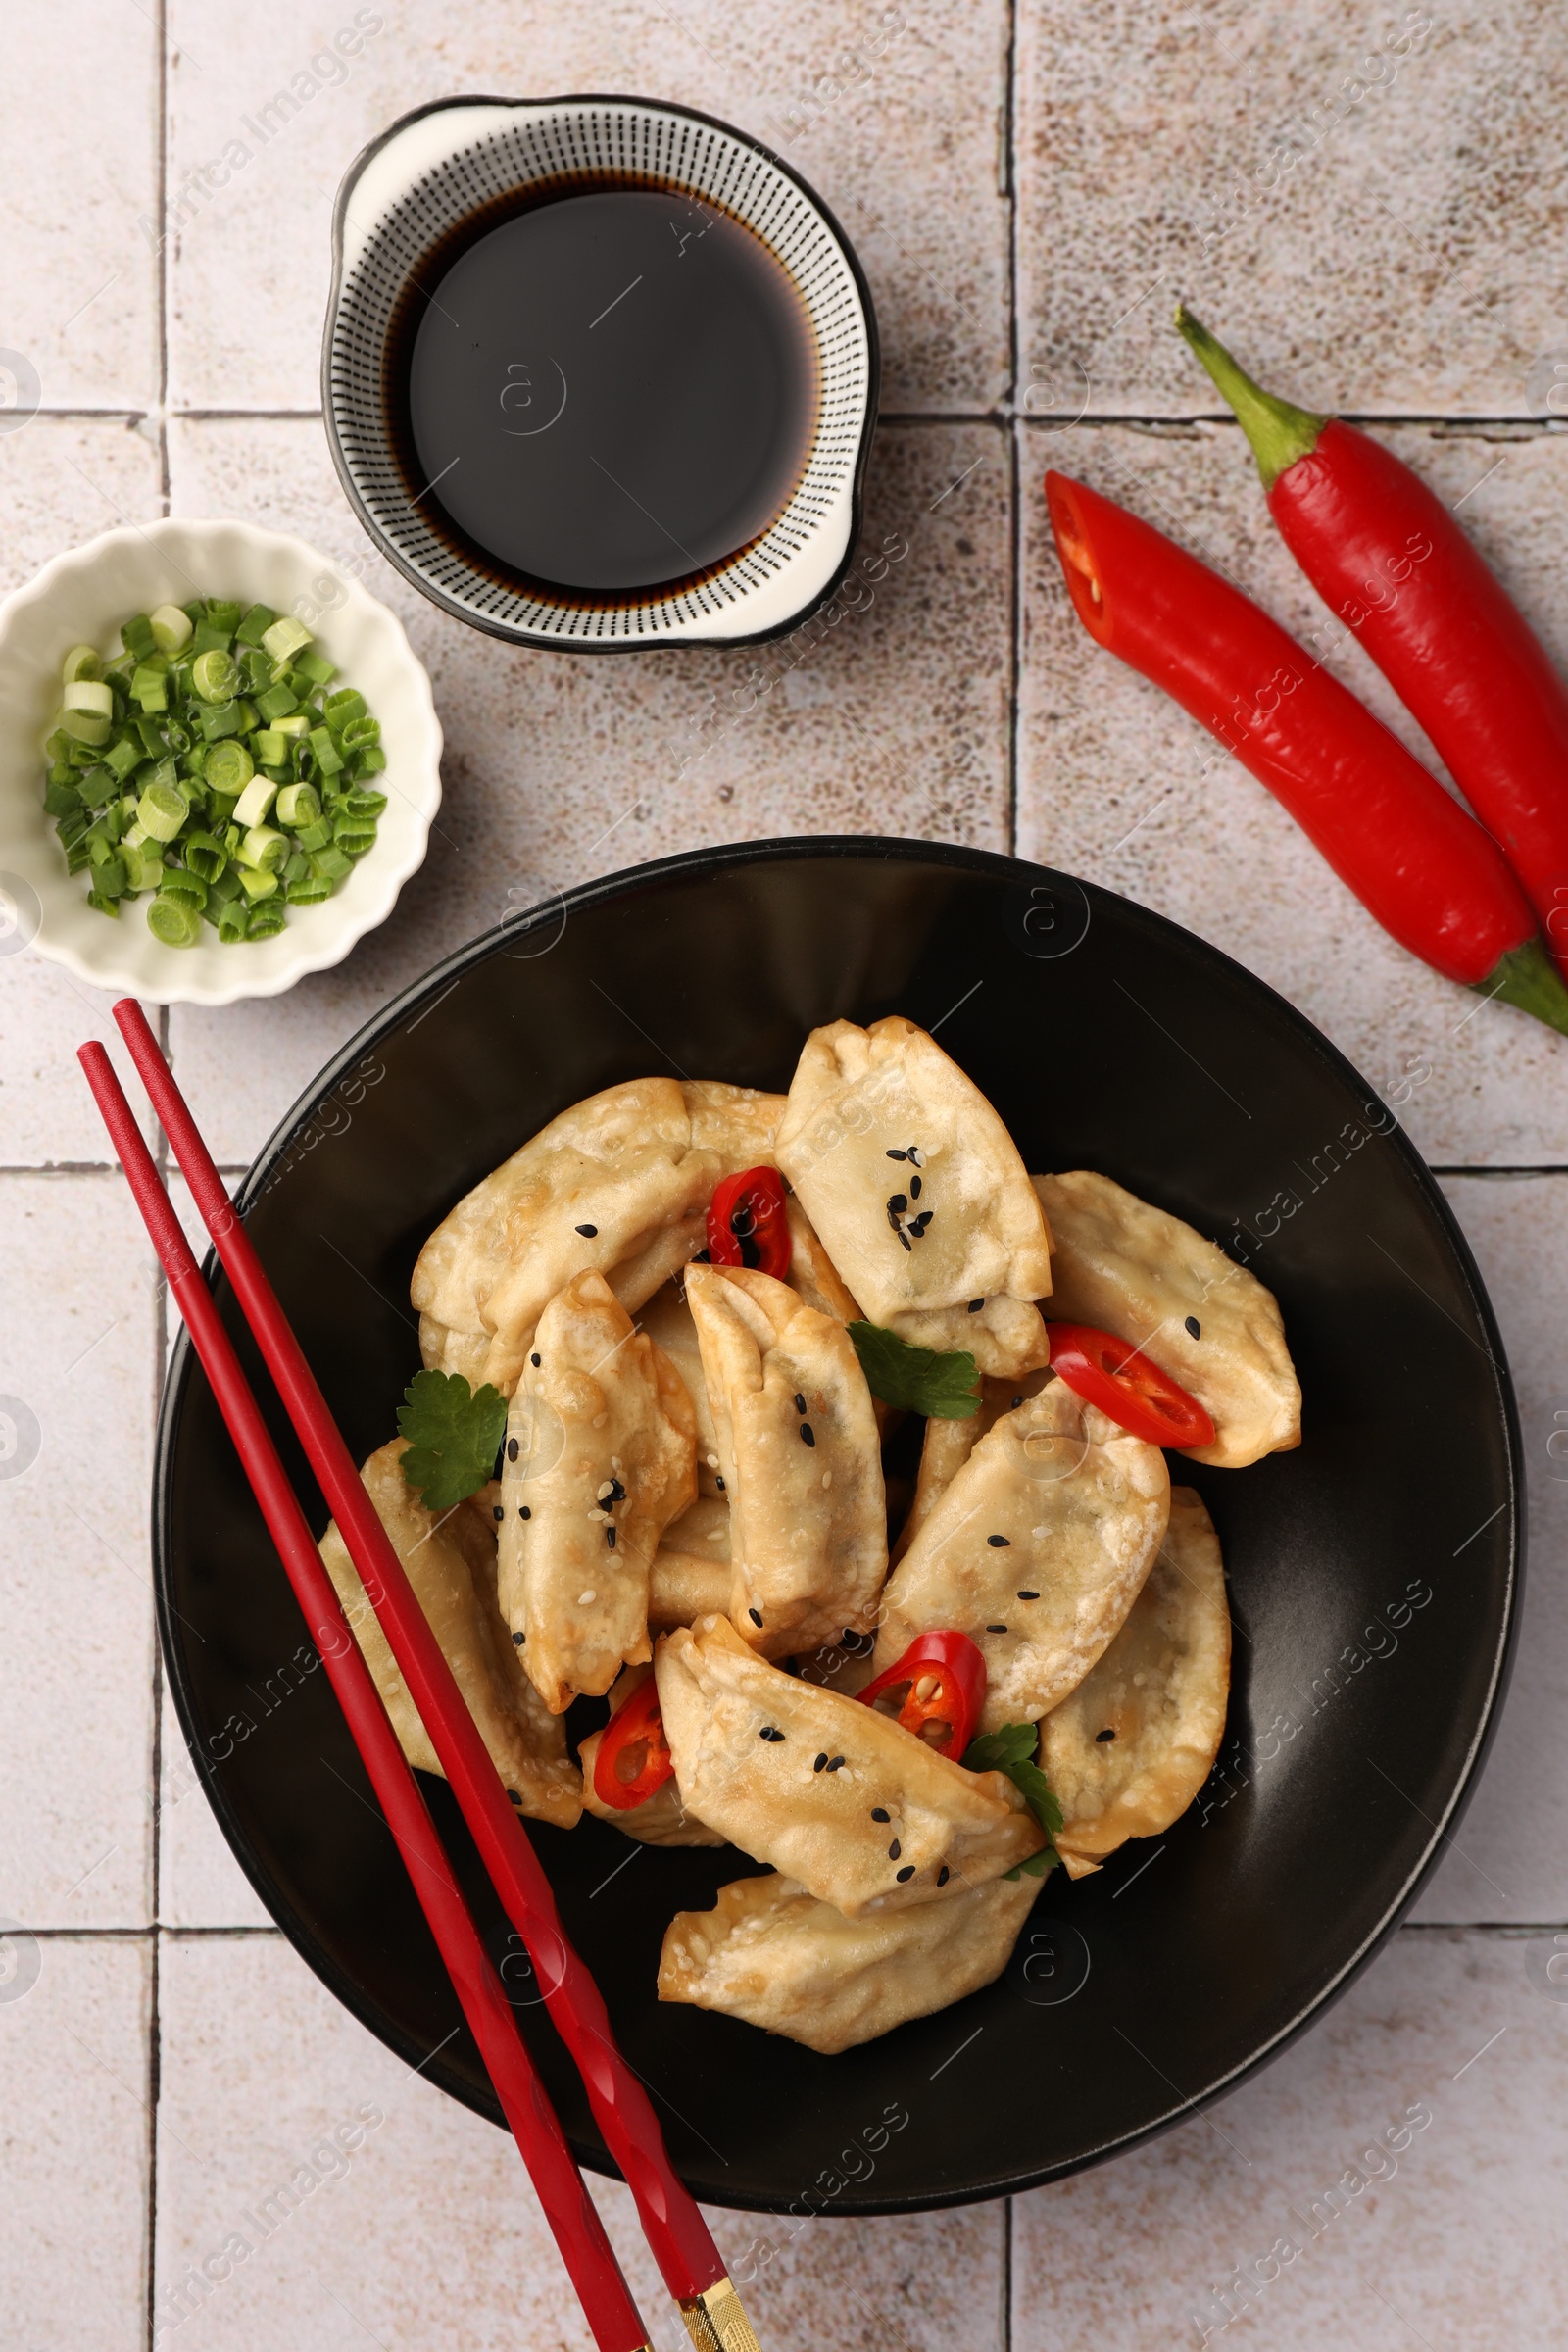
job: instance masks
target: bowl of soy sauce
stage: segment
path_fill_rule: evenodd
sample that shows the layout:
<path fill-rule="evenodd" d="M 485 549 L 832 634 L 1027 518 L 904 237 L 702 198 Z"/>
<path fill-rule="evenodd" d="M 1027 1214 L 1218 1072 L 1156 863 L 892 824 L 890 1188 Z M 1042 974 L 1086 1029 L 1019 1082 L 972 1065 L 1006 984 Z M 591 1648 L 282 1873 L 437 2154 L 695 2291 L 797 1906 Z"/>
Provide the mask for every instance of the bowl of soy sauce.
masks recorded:
<path fill-rule="evenodd" d="M 826 206 L 798 175 L 746 134 L 689 109 L 631 97 L 581 96 L 526 102 L 475 97 L 438 102 L 403 117 L 354 162 L 339 192 L 334 222 L 334 274 L 323 346 L 323 405 L 333 458 L 347 494 L 381 551 L 431 600 L 473 626 L 514 642 L 592 652 L 754 642 L 787 632 L 831 597 L 853 555 L 876 405 L 879 352 L 872 301 L 856 254 Z"/>

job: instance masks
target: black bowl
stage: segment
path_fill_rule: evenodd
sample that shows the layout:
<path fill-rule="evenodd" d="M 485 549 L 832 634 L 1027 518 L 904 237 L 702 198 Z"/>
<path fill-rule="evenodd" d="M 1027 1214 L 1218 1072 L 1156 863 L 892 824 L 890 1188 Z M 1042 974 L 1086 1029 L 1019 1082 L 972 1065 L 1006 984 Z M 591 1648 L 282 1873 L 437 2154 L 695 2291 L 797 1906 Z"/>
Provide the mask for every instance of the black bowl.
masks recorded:
<path fill-rule="evenodd" d="M 835 2059 L 654 1996 L 665 1923 L 752 1866 L 730 1851 L 652 1852 L 600 1824 L 533 1832 L 570 1933 L 599 1980 L 626 2054 L 654 2090 L 675 2163 L 698 2195 L 728 2206 L 878 2213 L 994 2196 L 1062 2176 L 1168 2126 L 1276 2052 L 1343 1990 L 1406 1909 L 1473 1783 L 1504 1682 L 1520 1564 L 1520 1442 L 1496 1328 L 1463 1239 L 1394 1113 L 1296 1011 L 1217 952 L 1137 906 L 1001 856 L 858 838 L 707 850 L 593 884 L 465 949 L 397 1002 L 335 1059 L 261 1155 L 241 1194 L 249 1229 L 357 1457 L 384 1442 L 417 1356 L 408 1274 L 427 1231 L 474 1181 L 569 1102 L 651 1068 L 785 1088 L 806 1031 L 832 1017 L 906 1012 L 932 1028 L 1006 1117 L 1031 1168 L 1101 1168 L 1248 1256 L 1280 1298 L 1306 1403 L 1303 1446 L 1240 1474 L 1180 1465 L 1215 1515 L 1231 1579 L 1237 1655 L 1225 1750 L 1200 1801 L 1162 1840 L 1132 1843 L 1084 1883 L 1051 1876 L 1004 1978 L 973 1998 Z M 220 1821 L 261 1898 L 309 1964 L 387 2045 L 493 2121 L 500 2112 L 200 1372 L 181 1337 L 162 1414 L 155 1517 L 161 1630 L 178 1712 Z M 579 2160 L 613 2170 L 445 1786 L 429 1783 L 439 1822 Z M 325 1517 L 277 1411 L 270 1414 L 298 1486 Z"/>

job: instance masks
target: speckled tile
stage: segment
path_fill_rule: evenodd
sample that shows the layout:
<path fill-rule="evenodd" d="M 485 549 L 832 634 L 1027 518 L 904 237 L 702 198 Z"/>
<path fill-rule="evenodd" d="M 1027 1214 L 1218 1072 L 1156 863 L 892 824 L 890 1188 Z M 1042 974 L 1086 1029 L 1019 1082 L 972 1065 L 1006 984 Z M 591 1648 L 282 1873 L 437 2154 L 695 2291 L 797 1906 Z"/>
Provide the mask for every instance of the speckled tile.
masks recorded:
<path fill-rule="evenodd" d="M 0 1175 L 5 1250 L 0 1255 L 0 1409 L 7 1448 L 0 1479 L 0 1568 L 7 1639 L 0 1650 L 0 1709 L 8 1730 L 7 1800 L 0 1818 L 0 1905 L 32 1927 L 139 1926 L 150 1917 L 149 1774 L 153 1735 L 153 1616 L 147 1531 L 154 1386 L 155 1291 L 150 1248 L 122 1181 L 103 1175 Z"/>
<path fill-rule="evenodd" d="M 6 223 L 4 341 L 12 349 L 0 350 L 0 429 L 14 412 L 41 402 L 45 408 L 149 408 L 159 399 L 157 204 L 159 69 L 156 18 L 120 0 L 82 0 L 66 21 L 50 0 L 10 0 L 5 16 L 5 73 L 0 84 L 0 197 Z"/>
<path fill-rule="evenodd" d="M 359 148 L 409 109 L 460 91 L 543 96 L 556 92 L 616 90 L 674 100 L 715 115 L 780 151 L 839 215 L 863 254 L 885 346 L 883 403 L 894 411 L 988 407 L 1004 389 L 1008 348 L 1004 113 L 1005 7 L 989 0 L 958 10 L 837 6 L 834 0 L 736 8 L 717 0 L 610 0 L 592 9 L 564 9 L 536 0 L 501 13 L 423 0 L 323 16 L 295 1 L 227 19 L 220 38 L 196 0 L 174 0 L 172 34 L 197 44 L 171 72 L 171 384 L 176 406 L 315 408 L 335 186 Z"/>
<path fill-rule="evenodd" d="M 1557 131 L 1568 87 L 1568 54 L 1552 0 L 1484 0 L 1452 10 L 1366 9 L 1356 0 L 1163 0 L 1153 8 L 1123 0 L 1087 12 L 1061 0 L 1019 0 L 1019 398 L 1033 413 L 1171 416 L 1212 413 L 1216 398 L 1169 324 L 1174 300 L 1187 299 L 1223 339 L 1247 351 L 1255 373 L 1312 407 L 1390 414 L 1542 415 L 1568 341 L 1556 271 L 1542 263 L 1562 242 L 1563 197 Z"/>
<path fill-rule="evenodd" d="M 125 419 L 73 419 L 38 415 L 24 429 L 0 436 L 0 594 L 22 585 L 54 555 L 122 521 L 147 521 L 161 513 L 160 465 L 156 434 Z M 74 1058 L 75 1046 L 89 1037 L 113 1036 L 108 995 L 89 989 L 26 944 L 15 944 L 14 917 L 6 914 L 7 936 L 0 939 L 0 1166 L 107 1159 L 103 1128 Z"/>
<path fill-rule="evenodd" d="M 215 1013 L 177 1007 L 172 1017 L 173 1046 L 216 1152 L 225 1161 L 245 1161 L 334 1047 L 438 957 L 548 890 L 710 841 L 794 833 L 885 831 L 1005 847 L 1009 605 L 1008 443 L 993 424 L 888 426 L 876 438 L 860 551 L 831 619 L 771 647 L 590 659 L 508 648 L 441 614 L 374 557 L 342 500 L 316 423 L 252 420 L 178 423 L 171 438 L 175 512 L 233 511 L 299 529 L 399 611 L 431 676 L 446 740 L 444 798 L 427 861 L 389 919 L 339 970 L 306 980 L 284 998 Z"/>
<path fill-rule="evenodd" d="M 1470 1807 L 1414 1916 L 1425 1921 L 1523 1924 L 1568 1920 L 1568 1755 L 1560 1733 L 1568 1696 L 1568 1354 L 1563 1339 L 1568 1302 L 1568 1177 L 1448 1179 L 1444 1186 L 1473 1250 L 1501 1328 L 1523 1427 L 1529 1534 L 1518 1649 L 1499 1729 Z"/>
<path fill-rule="evenodd" d="M 161 1976 L 162 2055 L 155 2317 L 194 2352 L 267 2352 L 284 2340 L 301 2352 L 333 2352 L 361 2338 L 434 2352 L 511 2352 L 518 2344 L 580 2352 L 590 2340 L 512 2141 L 404 2068 L 340 2007 L 278 1937 L 165 1937 Z M 766 2218 L 715 2212 L 710 2219 L 764 2343 L 833 2352 L 1000 2352 L 1001 2213 L 994 2206 L 905 2222 L 818 2223 L 772 2256 L 762 2247 Z M 625 2189 L 595 2180 L 593 2187 L 660 2352 L 675 2352 L 687 2339 L 642 2242 Z M 361 2145 L 333 2159 L 326 2136 L 341 2125 L 360 2128 Z M 295 2211 L 275 2193 L 295 2182 Z M 306 2187 L 300 2166 L 324 2176 Z"/>
<path fill-rule="evenodd" d="M 236 1862 L 209 1803 L 167 1690 L 164 1696 L 160 1751 L 159 1835 L 159 1920 L 166 1928 L 196 1929 L 263 1927 L 270 1924 L 270 1915 Z"/>
<path fill-rule="evenodd" d="M 1024 658 L 1020 691 L 1018 852 L 1104 883 L 1188 926 L 1250 967 L 1303 1010 L 1384 1094 L 1402 1094 L 1404 1124 L 1427 1158 L 1447 1166 L 1568 1161 L 1568 1054 L 1561 1039 L 1525 1015 L 1481 1000 L 1440 978 L 1387 938 L 1276 802 L 1162 693 L 1094 645 L 1070 607 L 1045 512 L 1042 485 L 1048 466 L 1082 477 L 1230 575 L 1312 650 L 1329 647 L 1328 665 L 1429 760 L 1424 740 L 1358 645 L 1335 646 L 1339 633 L 1273 529 L 1246 445 L 1236 428 L 1213 425 L 1156 434 L 1117 427 L 1024 431 L 1020 488 L 1024 541 Z M 1568 590 L 1557 555 L 1568 489 L 1568 442 L 1537 433 L 1502 441 L 1406 428 L 1384 436 L 1451 502 L 1465 497 L 1464 519 L 1559 660 L 1568 661 Z"/>
<path fill-rule="evenodd" d="M 7 2188 L 0 2206 L 0 2274 L 5 2279 L 5 2336 L 21 2352 L 140 2352 L 146 2341 L 146 2247 L 149 2160 L 150 1954 L 146 1940 L 12 1936 L 0 1948 L 0 2095 Z"/>
<path fill-rule="evenodd" d="M 1556 2352 L 1568 2331 L 1568 2230 L 1560 2185 L 1568 2145 L 1561 2089 L 1568 2050 L 1568 1937 L 1406 1930 L 1323 2023 L 1254 2082 L 1143 2151 L 1016 2201 L 1012 2352 L 1162 2352 L 1165 2347 L 1288 2345 L 1295 2352 L 1400 2352 L 1418 2343 L 1436 2352 Z"/>

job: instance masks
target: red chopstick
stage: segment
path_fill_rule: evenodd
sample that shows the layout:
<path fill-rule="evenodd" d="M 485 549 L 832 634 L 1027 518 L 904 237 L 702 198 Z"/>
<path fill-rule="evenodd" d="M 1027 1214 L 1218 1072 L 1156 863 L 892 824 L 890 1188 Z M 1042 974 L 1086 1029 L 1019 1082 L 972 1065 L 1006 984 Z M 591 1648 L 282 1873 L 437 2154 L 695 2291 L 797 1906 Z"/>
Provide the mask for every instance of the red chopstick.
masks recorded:
<path fill-rule="evenodd" d="M 577 2066 L 607 2146 L 632 2193 L 645 2236 L 693 2339 L 704 2352 L 760 2352 L 754 2332 L 697 2203 L 673 2171 L 650 2098 L 617 2048 L 599 1987 L 564 1935 L 552 1889 L 313 1375 L 140 1006 L 127 999 L 113 1007 L 118 1022 L 266 1363 L 336 1522 L 504 1907 L 528 1946 L 548 2011 Z"/>
<path fill-rule="evenodd" d="M 433 1934 L 601 2352 L 646 2352 L 649 2337 L 545 2091 L 517 2032 L 515 2019 L 451 1871 L 449 1861 L 214 1302 L 103 1046 L 91 1042 L 78 1055 L 195 1348 Z"/>

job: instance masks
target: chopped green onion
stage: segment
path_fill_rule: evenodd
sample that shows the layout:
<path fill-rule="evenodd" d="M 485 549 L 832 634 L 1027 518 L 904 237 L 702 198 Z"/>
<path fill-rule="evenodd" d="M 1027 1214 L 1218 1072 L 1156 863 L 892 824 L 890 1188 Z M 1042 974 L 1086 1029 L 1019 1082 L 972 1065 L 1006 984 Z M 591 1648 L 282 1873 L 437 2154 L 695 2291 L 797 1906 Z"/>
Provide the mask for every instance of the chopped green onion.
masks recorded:
<path fill-rule="evenodd" d="M 239 621 L 234 633 L 236 642 L 247 647 L 261 647 L 267 630 L 273 624 L 277 616 L 271 609 L 264 604 L 258 603 L 250 606 Z"/>
<path fill-rule="evenodd" d="M 308 739 L 315 754 L 318 766 L 320 772 L 327 775 L 337 774 L 343 766 L 343 760 L 328 729 L 323 725 L 312 729 Z"/>
<path fill-rule="evenodd" d="M 238 858 L 245 865 L 264 872 L 274 872 L 281 867 L 289 854 L 290 845 L 285 834 L 264 824 L 256 824 L 246 832 L 237 852 Z"/>
<path fill-rule="evenodd" d="M 339 740 L 346 754 L 369 749 L 379 743 L 379 723 L 372 717 L 367 715 L 353 718 L 342 727 Z"/>
<path fill-rule="evenodd" d="M 286 884 L 286 897 L 290 905 L 307 905 L 322 903 L 333 895 L 335 885 L 328 878 L 309 873 Z"/>
<path fill-rule="evenodd" d="M 280 893 L 274 898 L 251 907 L 247 925 L 247 939 L 262 940 L 276 934 L 284 928 L 286 921 L 286 904 Z"/>
<path fill-rule="evenodd" d="M 242 896 L 222 902 L 219 909 L 217 927 L 220 944 L 234 944 L 246 939 L 248 924 L 248 901 Z"/>
<path fill-rule="evenodd" d="M 378 818 L 387 806 L 385 794 L 356 787 L 347 794 L 343 806 L 345 813 L 356 819 L 367 820 Z"/>
<path fill-rule="evenodd" d="M 302 676 L 308 685 L 324 687 L 337 675 L 336 667 L 320 654 L 312 652 L 299 655 L 293 662 L 294 670 Z"/>
<path fill-rule="evenodd" d="M 298 699 L 287 685 L 275 682 L 256 697 L 260 715 L 270 724 L 278 722 L 296 710 Z"/>
<path fill-rule="evenodd" d="M 145 615 L 137 615 L 122 626 L 121 639 L 125 652 L 144 662 L 158 647 L 149 618 Z"/>
<path fill-rule="evenodd" d="M 201 917 L 194 906 L 159 893 L 149 904 L 147 910 L 148 927 L 161 944 L 172 948 L 188 948 L 195 944 L 200 935 Z"/>
<path fill-rule="evenodd" d="M 228 652 L 232 633 L 214 624 L 204 615 L 195 624 L 192 638 L 185 650 L 192 662 L 203 654 L 212 651 Z"/>
<path fill-rule="evenodd" d="M 353 689 L 343 689 L 325 699 L 324 713 L 328 723 L 336 731 L 340 731 L 352 721 L 366 716 L 368 708 L 362 695 Z"/>
<path fill-rule="evenodd" d="M 239 687 L 240 677 L 238 665 L 226 650 L 211 649 L 199 654 L 192 664 L 192 681 L 195 692 L 204 701 L 213 705 L 221 705 L 233 699 Z"/>
<path fill-rule="evenodd" d="M 77 744 L 95 750 L 107 742 L 111 733 L 112 721 L 110 717 L 85 710 L 65 710 L 61 715 L 61 727 Z M 77 687 L 67 691 L 80 691 Z"/>
<path fill-rule="evenodd" d="M 261 776 L 253 776 L 240 795 L 231 813 L 234 822 L 242 828 L 263 825 L 270 812 L 276 789 L 269 780 Z"/>
<path fill-rule="evenodd" d="M 289 738 L 274 728 L 265 728 L 258 731 L 254 738 L 254 753 L 258 766 L 266 768 L 282 767 L 287 762 Z"/>
<path fill-rule="evenodd" d="M 335 846 L 329 846 L 312 855 L 312 868 L 315 873 L 335 883 L 352 870 L 352 859 Z"/>
<path fill-rule="evenodd" d="M 208 893 L 206 884 L 198 874 L 185 867 L 165 868 L 159 882 L 160 895 L 168 899 L 191 906 L 200 910 L 205 905 Z"/>
<path fill-rule="evenodd" d="M 270 657 L 280 664 L 288 662 L 303 649 L 312 645 L 312 634 L 296 616 L 283 614 L 263 633 L 261 644 Z"/>
<path fill-rule="evenodd" d="M 172 656 L 180 653 L 190 642 L 193 632 L 193 624 L 189 615 L 176 606 L 167 604 L 157 607 L 150 616 L 149 625 L 157 646 L 164 654 Z"/>
<path fill-rule="evenodd" d="M 309 853 L 315 853 L 325 849 L 330 845 L 333 837 L 331 820 L 323 816 L 307 826 L 299 828 L 296 837 L 300 848 Z"/>
<path fill-rule="evenodd" d="M 292 829 L 314 826 L 321 815 L 321 807 L 318 797 L 311 786 L 302 783 L 285 786 L 279 793 L 276 804 L 276 820 Z"/>
<path fill-rule="evenodd" d="M 199 710 L 198 724 L 203 737 L 208 744 L 242 731 L 242 705 L 236 700 Z"/>
<path fill-rule="evenodd" d="M 82 680 L 99 679 L 103 673 L 103 665 L 95 650 L 90 646 L 82 644 L 73 647 L 64 659 L 61 673 L 64 683 L 68 685 Z"/>
<path fill-rule="evenodd" d="M 211 790 L 226 795 L 241 795 L 250 783 L 254 772 L 254 761 L 243 742 L 230 738 L 215 743 L 210 750 L 204 771 L 204 781 Z"/>
<path fill-rule="evenodd" d="M 132 677 L 130 690 L 132 699 L 144 713 L 164 712 L 168 707 L 168 681 L 166 673 L 155 670 L 147 666 L 139 666 Z"/>
<path fill-rule="evenodd" d="M 138 821 L 152 839 L 166 843 L 174 840 L 186 821 L 188 806 L 178 791 L 165 784 L 154 784 L 140 796 L 137 808 Z"/>
<path fill-rule="evenodd" d="M 67 713 L 83 712 L 111 719 L 114 713 L 113 690 L 107 681 L 81 679 L 68 684 L 64 689 L 63 709 Z"/>
<path fill-rule="evenodd" d="M 279 887 L 276 873 L 241 862 L 236 869 L 245 897 L 252 902 L 271 896 Z"/>
<path fill-rule="evenodd" d="M 157 889 L 163 878 L 165 870 L 159 845 L 144 842 L 132 844 L 128 838 L 121 847 L 120 855 L 126 871 L 129 887 L 137 891 Z"/>
<path fill-rule="evenodd" d="M 45 811 L 52 816 L 62 816 L 82 806 L 79 792 L 67 782 L 52 783 L 46 789 L 44 797 Z"/>

